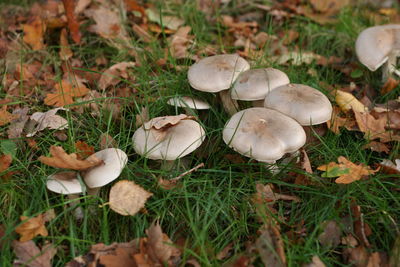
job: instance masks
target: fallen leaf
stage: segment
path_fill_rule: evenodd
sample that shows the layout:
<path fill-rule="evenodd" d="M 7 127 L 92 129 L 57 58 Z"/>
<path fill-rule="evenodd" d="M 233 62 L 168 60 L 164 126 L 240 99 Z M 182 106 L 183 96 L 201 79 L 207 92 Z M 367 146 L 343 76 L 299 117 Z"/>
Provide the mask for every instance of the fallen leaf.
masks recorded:
<path fill-rule="evenodd" d="M 295 196 L 287 195 L 276 193 L 273 190 L 273 186 L 270 184 L 263 185 L 257 182 L 256 187 L 256 191 L 255 198 L 258 200 L 265 202 L 274 202 L 278 200 L 283 200 L 299 202 L 301 201 L 300 198 L 299 198 Z"/>
<path fill-rule="evenodd" d="M 143 208 L 148 198 L 152 196 L 152 193 L 148 192 L 138 185 L 131 181 L 126 180 L 122 180 L 113 185 L 114 186 L 110 189 L 109 202 L 110 208 L 116 212 L 120 214 L 125 216 L 129 215 L 132 216 L 134 215 Z"/>
<path fill-rule="evenodd" d="M 160 15 L 158 11 L 149 8 L 145 10 L 145 12 L 149 20 L 149 21 L 154 22 L 167 28 L 175 31 L 184 24 L 184 20 L 174 16 L 170 16 Z"/>
<path fill-rule="evenodd" d="M 67 34 L 67 32 L 65 28 L 61 30 L 60 37 L 60 49 L 59 54 L 61 59 L 66 61 L 66 60 L 70 59 L 73 55 L 73 53 L 70 47 L 69 46 Z"/>
<path fill-rule="evenodd" d="M 369 166 L 357 165 L 342 156 L 341 155 L 338 159 L 339 164 L 332 162 L 328 164 L 320 166 L 316 169 L 326 172 L 321 177 L 339 177 L 334 181 L 339 184 L 348 184 L 361 179 L 363 176 L 367 176 L 376 172 L 380 169 L 372 170 Z"/>
<path fill-rule="evenodd" d="M 341 239 L 342 231 L 339 226 L 337 222 L 332 220 L 330 220 L 322 223 L 323 232 L 318 236 L 318 241 L 325 247 L 335 248 L 336 247 L 341 243 Z"/>
<path fill-rule="evenodd" d="M 336 90 L 335 93 L 335 100 L 338 105 L 343 112 L 348 112 L 346 111 L 352 110 L 355 112 L 364 112 L 368 109 L 363 104 L 350 93 L 342 91 L 343 90 Z"/>
<path fill-rule="evenodd" d="M 312 262 L 307 264 L 303 264 L 302 267 L 325 267 L 326 265 L 322 262 L 318 256 L 314 255 L 312 258 Z"/>
<path fill-rule="evenodd" d="M 387 174 L 400 174 L 400 159 L 396 159 L 395 162 L 396 163 L 395 165 L 392 161 L 385 159 L 383 161 L 379 163 L 380 164 L 378 165 L 382 167 L 382 171 Z"/>
<path fill-rule="evenodd" d="M 336 134 L 340 134 L 340 127 L 344 127 L 349 130 L 353 130 L 356 126 L 356 123 L 354 118 L 350 117 L 344 117 L 340 115 L 340 111 L 338 107 L 337 106 L 333 106 L 333 110 L 331 118 L 331 120 L 327 121 L 327 125 L 328 129 L 329 129 Z"/>
<path fill-rule="evenodd" d="M 384 95 L 390 92 L 399 85 L 400 81 L 397 80 L 392 77 L 389 77 L 381 89 L 380 93 L 382 94 L 380 95 Z"/>
<path fill-rule="evenodd" d="M 9 113 L 7 110 L 7 105 L 6 107 L 5 105 L 1 107 L 0 112 L 0 126 L 3 126 L 20 117 L 19 116 L 19 115 Z"/>
<path fill-rule="evenodd" d="M 225 259 L 226 258 L 230 256 L 228 255 L 230 255 L 233 248 L 233 243 L 230 243 L 222 249 L 216 256 L 216 259 L 221 260 Z"/>
<path fill-rule="evenodd" d="M 112 255 L 111 253 L 110 253 L 106 255 L 103 255 L 99 257 L 99 263 L 106 267 L 110 267 L 131 266 L 137 266 L 135 261 L 133 257 L 133 252 L 136 250 L 134 249 L 118 247 L 113 251 Z"/>
<path fill-rule="evenodd" d="M 368 261 L 369 257 L 367 250 L 363 246 L 359 246 L 355 248 L 344 248 L 343 251 L 342 255 L 346 264 L 351 264 L 351 266 L 359 267 L 363 267 L 367 266 Z"/>
<path fill-rule="evenodd" d="M 81 40 L 81 34 L 79 30 L 80 25 L 75 15 L 75 1 L 69 0 L 62 0 L 64 6 L 65 12 L 67 19 L 68 27 L 71 34 L 72 39 L 76 44 L 80 44 Z"/>
<path fill-rule="evenodd" d="M 358 205 L 353 201 L 353 202 L 350 208 L 351 208 L 352 215 L 354 223 L 353 226 L 355 235 L 356 235 L 362 246 L 370 248 L 372 246 L 368 240 L 368 238 L 372 233 L 372 232 L 369 226 L 364 220 L 364 215 L 361 211 L 361 207 Z"/>
<path fill-rule="evenodd" d="M 309 0 L 309 1 L 314 9 L 318 12 L 323 13 L 327 13 L 331 14 L 339 12 L 339 11 L 350 3 L 350 0 L 327 0 L 323 1 L 315 0 Z"/>
<path fill-rule="evenodd" d="M 24 222 L 15 229 L 16 233 L 20 234 L 21 236 L 19 240 L 21 242 L 29 241 L 38 235 L 44 236 L 48 236 L 48 232 L 45 226 L 45 222 L 43 214 L 39 214 L 38 216 L 30 218 L 25 216 L 20 216 L 20 220 Z"/>
<path fill-rule="evenodd" d="M 50 148 L 50 153 L 52 157 L 39 156 L 39 161 L 49 166 L 57 168 L 61 168 L 75 170 L 86 170 L 92 167 L 97 166 L 104 163 L 103 161 L 93 156 L 93 155 L 89 158 L 85 160 L 81 160 L 77 159 L 77 154 L 73 153 L 71 154 L 67 154 L 62 147 L 58 146 L 53 146 L 53 144 Z"/>
<path fill-rule="evenodd" d="M 39 50 L 44 48 L 45 47 L 44 42 L 44 34 L 46 30 L 46 25 L 42 20 L 40 17 L 34 17 L 34 19 L 29 23 L 22 26 L 24 33 L 23 41 L 28 44 L 32 47 L 33 50 Z"/>
<path fill-rule="evenodd" d="M 56 93 L 47 94 L 46 98 L 44 100 L 45 105 L 60 107 L 67 105 L 73 104 L 74 102 L 73 97 L 79 97 L 84 96 L 89 92 L 88 88 L 82 85 L 74 85 L 69 82 L 70 81 L 63 80 L 59 83 L 55 85 L 56 91 Z"/>
<path fill-rule="evenodd" d="M 280 233 L 277 227 L 273 225 L 264 225 L 261 230 L 261 235 L 256 239 L 255 246 L 259 254 L 264 265 L 265 266 L 283 267 L 286 266 L 286 260 L 283 241 Z"/>
<path fill-rule="evenodd" d="M 51 262 L 53 258 L 57 251 L 55 247 L 51 244 L 47 244 L 40 250 L 33 241 L 21 242 L 15 240 L 11 243 L 17 258 L 14 262 L 14 266 L 38 267 L 50 267 L 52 266 Z"/>
<path fill-rule="evenodd" d="M 389 146 L 386 144 L 376 141 L 372 141 L 362 147 L 365 149 L 371 149 L 373 151 L 378 152 L 382 152 L 388 154 L 389 154 L 390 150 Z"/>
<path fill-rule="evenodd" d="M 29 108 L 25 107 L 26 108 L 17 108 L 13 110 L 13 115 L 18 116 L 18 117 L 13 120 L 10 125 L 7 131 L 8 137 L 10 139 L 20 138 L 24 129 L 25 125 L 29 119 L 28 112 L 29 112 Z"/>
<path fill-rule="evenodd" d="M 110 135 L 106 133 L 102 133 L 100 136 L 100 141 L 99 143 L 101 150 L 108 148 L 117 148 L 118 146 L 116 142 Z"/>
<path fill-rule="evenodd" d="M 371 140 L 380 139 L 380 141 L 384 143 L 392 141 L 400 141 L 400 136 L 396 135 L 390 130 L 386 130 L 385 126 L 387 125 L 387 119 L 383 118 L 375 119 L 370 113 L 364 112 L 360 112 L 354 111 L 356 121 L 360 131 L 364 133 L 364 139 Z"/>
<path fill-rule="evenodd" d="M 311 165 L 311 163 L 307 154 L 307 153 L 304 148 L 302 148 L 300 149 L 301 157 L 301 165 L 302 169 L 306 171 L 308 173 L 313 173 Z"/>
<path fill-rule="evenodd" d="M 77 159 L 81 160 L 86 158 L 91 155 L 95 153 L 94 148 L 94 147 L 89 145 L 86 143 L 82 141 L 77 141 L 75 144 L 75 148 L 77 152 Z"/>
<path fill-rule="evenodd" d="M 121 62 L 112 66 L 103 73 L 100 78 L 99 83 L 99 89 L 104 90 L 108 87 L 117 85 L 121 80 L 121 76 L 123 79 L 127 79 L 128 77 L 127 69 L 135 66 L 136 64 L 133 62 Z"/>
<path fill-rule="evenodd" d="M 0 158 L 0 174 L 6 171 L 10 166 L 12 162 L 12 156 L 9 154 L 5 154 L 7 155 L 1 155 Z M 8 173 L 4 173 L 3 175 L 0 175 L 0 177 L 4 175 L 6 178 L 7 180 L 8 176 Z"/>
<path fill-rule="evenodd" d="M 142 125 L 146 122 L 150 120 L 150 117 L 149 112 L 147 107 L 142 107 L 140 113 L 135 115 L 136 120 L 135 121 L 135 125 L 136 127 L 140 127 Z"/>
<path fill-rule="evenodd" d="M 169 45 L 171 56 L 177 59 L 189 58 L 194 60 L 198 59 L 198 57 L 193 55 L 188 54 L 188 51 L 189 47 L 193 42 L 194 36 L 190 36 L 189 33 L 191 31 L 191 27 L 189 26 L 183 26 L 185 27 L 180 27 L 169 39 Z"/>
<path fill-rule="evenodd" d="M 44 112 L 36 112 L 31 115 L 30 118 L 32 121 L 36 122 L 37 125 L 36 125 L 35 129 L 26 135 L 27 137 L 31 137 L 35 135 L 37 133 L 47 128 L 49 129 L 58 130 L 62 130 L 68 128 L 68 121 L 62 117 L 55 114 L 60 110 L 66 110 L 68 109 L 60 108 L 55 108 L 43 113 Z"/>
<path fill-rule="evenodd" d="M 147 131 L 151 131 L 149 132 L 154 136 L 157 141 L 163 141 L 166 136 L 168 132 L 166 130 L 182 121 L 183 120 L 187 120 L 194 119 L 194 117 L 193 116 L 189 116 L 185 114 L 179 114 L 181 115 L 171 116 L 156 117 L 145 123 L 144 123 L 142 127 Z"/>

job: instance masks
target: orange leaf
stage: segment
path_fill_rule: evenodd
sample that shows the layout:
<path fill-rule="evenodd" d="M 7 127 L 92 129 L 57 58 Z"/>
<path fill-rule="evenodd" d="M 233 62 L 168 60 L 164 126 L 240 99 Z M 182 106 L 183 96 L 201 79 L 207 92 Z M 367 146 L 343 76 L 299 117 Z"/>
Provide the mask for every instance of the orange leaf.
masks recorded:
<path fill-rule="evenodd" d="M 60 36 L 60 50 L 59 54 L 62 60 L 67 60 L 73 56 L 73 53 L 70 47 L 69 46 L 66 28 L 62 29 Z"/>
<path fill-rule="evenodd" d="M 0 110 L 0 126 L 3 126 L 9 123 L 20 116 L 13 114 L 12 114 L 7 111 L 7 106 L 3 106 Z"/>
<path fill-rule="evenodd" d="M 8 169 L 11 164 L 12 160 L 12 156 L 8 154 L 6 155 L 4 155 L 0 156 L 0 173 L 3 172 Z"/>
<path fill-rule="evenodd" d="M 354 111 L 355 116 L 357 124 L 360 130 L 365 134 L 365 138 L 371 140 L 380 139 L 381 142 L 384 143 L 397 140 L 398 141 L 400 140 L 400 136 L 396 135 L 391 131 L 384 129 L 388 123 L 387 118 L 381 117 L 383 118 L 375 119 L 370 113 L 364 112 L 360 112 Z"/>
<path fill-rule="evenodd" d="M 381 95 L 384 95 L 390 92 L 399 85 L 400 81 L 397 80 L 391 77 L 390 76 L 383 86 L 381 90 Z"/>
<path fill-rule="evenodd" d="M 88 159 L 84 160 L 80 160 L 77 158 L 77 154 L 73 153 L 71 154 L 67 154 L 62 147 L 56 146 L 50 146 L 50 153 L 53 157 L 40 156 L 39 159 L 43 164 L 57 168 L 61 168 L 75 170 L 86 170 L 92 167 L 97 166 L 103 163 L 103 161 L 93 156 Z"/>
<path fill-rule="evenodd" d="M 338 159 L 339 164 L 335 163 L 336 162 L 331 162 L 325 165 L 320 166 L 316 169 L 326 172 L 322 176 L 329 177 L 339 177 L 334 181 L 339 184 L 348 184 L 361 179 L 363 177 L 375 173 L 380 169 L 373 170 L 368 166 L 361 165 L 357 165 L 342 156 L 341 155 Z"/>
<path fill-rule="evenodd" d="M 77 154 L 77 158 L 81 160 L 82 159 L 86 158 L 91 155 L 95 153 L 94 148 L 94 147 L 89 145 L 86 143 L 82 141 L 78 141 L 75 143 L 75 147 L 78 153 Z"/>
<path fill-rule="evenodd" d="M 47 94 L 47 95 L 44 101 L 45 104 L 51 106 L 61 107 L 67 105 L 69 105 L 73 103 L 73 97 L 80 97 L 86 95 L 89 91 L 90 90 L 83 85 L 78 85 L 76 86 L 71 84 L 70 82 L 63 80 L 60 84 L 56 84 L 56 93 L 52 94 Z"/>
<path fill-rule="evenodd" d="M 45 220 L 42 213 L 37 216 L 29 219 L 25 216 L 21 216 L 20 219 L 22 221 L 28 220 L 27 221 L 18 226 L 15 230 L 17 233 L 21 235 L 20 239 L 18 240 L 21 242 L 25 242 L 30 240 L 37 236 L 37 235 L 46 236 L 48 235 L 48 232 L 45 226 Z"/>
<path fill-rule="evenodd" d="M 72 39 L 76 44 L 80 44 L 81 40 L 81 34 L 79 30 L 80 25 L 75 16 L 74 9 L 75 11 L 75 0 L 62 0 L 67 18 L 68 23 L 68 27 L 70 31 Z"/>
<path fill-rule="evenodd" d="M 43 22 L 40 17 L 35 17 L 33 21 L 28 24 L 24 24 L 23 27 L 24 35 L 23 39 L 25 43 L 29 44 L 32 48 L 34 50 L 39 50 L 44 48 L 45 46 L 43 37 L 46 30 L 46 26 Z"/>

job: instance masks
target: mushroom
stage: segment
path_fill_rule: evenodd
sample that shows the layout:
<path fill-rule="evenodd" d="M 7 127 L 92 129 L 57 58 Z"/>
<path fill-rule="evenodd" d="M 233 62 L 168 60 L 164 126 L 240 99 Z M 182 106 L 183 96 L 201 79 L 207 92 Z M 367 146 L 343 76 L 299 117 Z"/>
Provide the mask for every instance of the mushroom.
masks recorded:
<path fill-rule="evenodd" d="M 75 207 L 80 203 L 79 198 L 79 194 L 84 193 L 85 189 L 84 185 L 77 179 L 77 172 L 71 171 L 64 172 L 60 172 L 49 176 L 46 185 L 47 189 L 51 191 L 59 194 L 66 195 L 71 202 L 69 204 L 71 208 L 76 208 L 74 212 L 75 218 L 79 220 L 83 218 L 83 212 L 81 207 Z"/>
<path fill-rule="evenodd" d="M 237 102 L 231 98 L 228 89 L 229 89 L 240 73 L 249 69 L 250 67 L 249 63 L 241 57 L 235 54 L 226 54 L 224 55 L 217 55 L 204 58 L 191 66 L 188 71 L 188 79 L 191 86 L 195 89 L 206 92 L 219 93 L 220 98 L 226 112 L 231 115 L 238 111 L 238 107 Z"/>
<path fill-rule="evenodd" d="M 280 86 L 285 85 L 290 83 L 288 76 L 283 72 L 277 69 L 273 68 L 264 68 L 262 69 L 251 69 L 241 73 L 235 82 L 231 91 L 231 98 L 236 100 L 253 101 L 253 106 L 263 107 L 266 95 L 276 88 Z"/>
<path fill-rule="evenodd" d="M 233 115 L 226 124 L 223 131 L 223 139 L 226 144 L 242 155 L 249 157 L 261 162 L 271 163 L 275 163 L 278 159 L 282 158 L 284 154 L 296 151 L 304 145 L 306 140 L 306 135 L 301 125 L 293 119 L 275 110 L 256 107 L 243 110 Z"/>
<path fill-rule="evenodd" d="M 89 157 L 88 160 L 90 160 L 90 157 L 95 157 L 102 160 L 103 164 L 92 168 L 87 171 L 83 174 L 83 178 L 88 188 L 88 195 L 97 195 L 101 187 L 113 181 L 118 178 L 126 164 L 127 164 L 128 158 L 125 152 L 119 149 L 115 148 L 108 148 L 97 152 Z"/>
<path fill-rule="evenodd" d="M 186 114 L 191 115 L 193 115 L 193 109 L 198 110 L 203 110 L 210 109 L 210 105 L 206 102 L 197 98 L 185 96 L 179 96 L 168 99 L 167 104 L 172 106 L 185 108 Z"/>
<path fill-rule="evenodd" d="M 400 77 L 400 71 L 395 69 L 397 57 L 400 55 L 400 25 L 392 24 L 384 25 L 371 27 L 364 30 L 360 33 L 356 41 L 355 46 L 357 56 L 361 63 L 372 71 L 376 71 L 380 66 L 385 65 L 382 75 L 383 81 L 386 81 L 391 74 L 394 73 Z"/>
<path fill-rule="evenodd" d="M 138 154 L 150 159 L 159 160 L 164 160 L 168 164 L 179 158 L 183 157 L 193 151 L 201 145 L 205 138 L 205 131 L 201 125 L 193 119 L 194 117 L 183 114 L 175 116 L 167 116 L 154 118 L 144 124 L 136 130 L 132 138 L 134 149 Z"/>
<path fill-rule="evenodd" d="M 264 107 L 276 110 L 294 119 L 302 125 L 307 126 L 320 124 L 330 120 L 332 113 L 332 106 L 328 98 L 321 92 L 309 86 L 300 84 L 287 84 L 279 87 L 270 92 L 265 98 Z"/>

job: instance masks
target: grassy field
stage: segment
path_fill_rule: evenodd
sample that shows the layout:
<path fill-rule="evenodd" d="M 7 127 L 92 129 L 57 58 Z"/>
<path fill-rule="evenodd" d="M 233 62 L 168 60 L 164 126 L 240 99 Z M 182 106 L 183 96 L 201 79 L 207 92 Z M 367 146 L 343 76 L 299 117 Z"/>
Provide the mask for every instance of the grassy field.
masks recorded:
<path fill-rule="evenodd" d="M 0 223 L 6 227 L 1 249 L 0 266 L 11 266 L 15 256 L 10 242 L 19 236 L 14 232 L 21 215 L 34 216 L 53 208 L 57 216 L 47 224 L 49 236 L 34 238 L 39 242 L 50 241 L 59 247 L 53 262 L 54 266 L 62 266 L 75 257 L 86 253 L 92 244 L 128 241 L 145 235 L 145 230 L 157 218 L 164 232 L 174 241 L 185 238 L 186 244 L 182 257 L 183 262 L 193 257 L 203 266 L 218 266 L 246 250 L 246 242 L 253 242 L 258 236 L 258 230 L 262 224 L 251 199 L 256 191 L 256 183 L 273 184 L 278 192 L 299 197 L 301 202 L 277 201 L 274 206 L 278 214 L 271 214 L 280 225 L 288 266 L 298 266 L 311 261 L 312 255 L 317 255 L 328 266 L 345 266 L 341 253 L 342 244 L 335 248 L 321 246 L 318 240 L 324 220 L 335 220 L 341 224 L 355 203 L 360 206 L 366 222 L 373 232 L 368 238 L 371 244 L 371 251 L 390 252 L 398 232 L 398 222 L 400 218 L 400 189 L 399 176 L 380 173 L 347 185 L 336 184 L 332 178 L 321 177 L 321 172 L 307 173 L 294 163 L 280 165 L 282 170 L 274 174 L 265 165 L 241 156 L 226 146 L 221 137 L 222 130 L 229 117 L 224 111 L 217 96 L 192 90 L 187 80 L 187 69 L 194 61 L 187 59 L 176 59 L 169 55 L 166 60 L 170 66 L 159 66 L 155 62 L 164 56 L 168 35 L 161 33 L 153 43 L 143 43 L 132 31 L 128 20 L 124 20 L 133 46 L 145 49 L 140 53 L 141 63 L 129 71 L 135 80 L 122 79 L 116 88 L 107 89 L 110 96 L 121 87 L 135 88 L 135 92 L 127 97 L 115 96 L 121 105 L 119 114 L 113 117 L 111 112 L 103 110 L 95 117 L 88 110 L 80 114 L 73 110 L 59 113 L 68 119 L 67 141 L 59 141 L 50 129 L 36 135 L 37 148 L 31 149 L 23 139 L 15 140 L 16 150 L 10 170 L 16 172 L 11 178 L 0 182 Z M 48 191 L 45 184 L 46 178 L 56 170 L 42 164 L 36 158 L 47 154 L 51 145 L 59 145 L 70 153 L 74 152 L 74 142 L 81 140 L 99 150 L 99 139 L 102 133 L 108 133 L 128 155 L 129 160 L 119 179 L 131 180 L 154 194 L 146 204 L 146 211 L 133 216 L 122 216 L 99 204 L 107 202 L 110 185 L 102 188 L 98 197 L 82 196 L 80 205 L 86 214 L 83 221 L 78 223 L 72 215 L 74 211 L 66 205 L 70 201 Z M 177 95 L 198 96 L 212 104 L 211 110 L 199 112 L 200 122 L 206 130 L 207 139 L 199 149 L 176 163 L 172 170 L 162 171 L 160 162 L 146 159 L 134 153 L 131 139 L 135 129 L 136 115 L 146 106 L 151 117 L 180 114 L 185 111 L 166 105 L 167 98 Z M 226 15 L 237 16 L 254 11 L 259 12 L 259 30 L 275 36 L 291 29 L 299 33 L 298 39 L 286 45 L 289 50 L 310 51 L 326 57 L 335 56 L 343 59 L 344 65 L 357 61 L 354 50 L 355 39 L 361 30 L 372 25 L 373 21 L 363 15 L 364 6 L 345 7 L 340 13 L 336 23 L 322 26 L 303 16 L 280 20 L 250 5 L 237 9 L 238 2 L 233 1 L 217 10 L 217 16 Z M 322 66 L 315 63 L 297 65 L 289 64 L 279 65 L 270 60 L 272 54 L 267 44 L 262 56 L 250 61 L 252 67 L 275 67 L 287 73 L 292 83 L 306 84 L 327 93 L 323 83 L 339 88 L 354 82 L 362 89 L 368 84 L 377 92 L 382 87 L 380 71 L 372 73 L 360 64 L 357 68 L 363 72 L 359 78 L 348 76 L 328 65 Z M 316 142 L 305 146 L 313 168 L 336 160 L 341 155 L 354 162 L 371 166 L 385 159 L 399 159 L 399 143 L 393 143 L 389 154 L 373 152 L 362 147 L 370 141 L 364 139 L 362 132 L 352 132 L 342 129 L 340 135 L 329 131 Z M 232 46 L 232 34 L 219 22 L 209 22 L 193 1 L 186 1 L 182 5 L 159 3 L 159 8 L 183 19 L 192 29 L 191 34 L 195 36 L 195 44 L 190 52 L 195 53 L 210 44 L 220 53 L 234 53 L 239 49 Z M 96 58 L 102 56 L 109 60 L 104 69 L 116 63 L 135 60 L 126 50 L 114 48 L 96 34 L 88 32 L 86 24 L 81 26 L 84 45 L 71 45 L 74 57 L 83 61 L 83 71 L 90 72 L 92 67 L 97 67 Z M 34 51 L 27 46 L 21 46 L 19 54 L 21 65 L 39 59 L 44 66 L 54 67 L 55 81 L 62 77 L 58 40 L 48 35 L 46 50 Z M 31 97 L 13 96 L 9 107 L 15 106 L 30 107 L 30 113 L 49 110 L 44 104 L 39 85 Z M 164 190 L 157 185 L 158 178 L 174 178 L 184 171 L 181 162 L 189 169 L 201 163 L 206 166 L 182 178 L 180 186 L 172 190 Z M 399 96 L 399 87 L 390 93 L 373 99 L 373 103 L 384 103 Z M 295 185 L 293 176 L 298 173 L 306 175 L 314 185 Z M 229 257 L 220 261 L 215 256 L 230 243 L 234 244 Z M 11 145 L 6 132 L 8 125 L 2 127 L 2 153 Z M 300 227 L 304 230 L 301 237 L 295 238 L 287 233 Z M 0 90 L 1 98 L 6 98 L 5 90 Z M 100 104 L 104 103 L 104 98 L 94 100 Z M 9 6 L 11 1 L 5 1 L 1 6 Z M 4 78 L 8 70 L 4 68 L 1 72 Z M 315 70 L 317 75 L 310 75 L 309 69 Z M 234 162 L 225 155 L 234 155 Z M 253 265 L 262 265 L 259 258 Z M 30 3 L 24 3 L 23 8 L 28 8 Z"/>

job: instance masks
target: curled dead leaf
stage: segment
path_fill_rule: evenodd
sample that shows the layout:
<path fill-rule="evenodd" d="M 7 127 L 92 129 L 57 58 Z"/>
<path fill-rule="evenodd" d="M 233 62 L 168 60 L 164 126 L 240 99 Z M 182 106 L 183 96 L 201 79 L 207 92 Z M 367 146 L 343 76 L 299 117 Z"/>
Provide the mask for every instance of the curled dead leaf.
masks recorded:
<path fill-rule="evenodd" d="M 37 235 L 46 236 L 48 235 L 48 232 L 45 226 L 45 219 L 43 215 L 44 214 L 39 214 L 38 216 L 30 218 L 25 216 L 21 216 L 19 220 L 24 221 L 24 222 L 15 229 L 16 232 L 21 235 L 20 239 L 18 240 L 21 242 L 25 242 L 30 240 L 37 236 Z"/>

